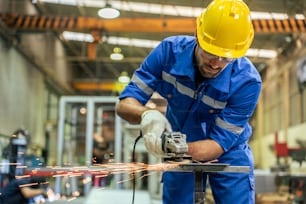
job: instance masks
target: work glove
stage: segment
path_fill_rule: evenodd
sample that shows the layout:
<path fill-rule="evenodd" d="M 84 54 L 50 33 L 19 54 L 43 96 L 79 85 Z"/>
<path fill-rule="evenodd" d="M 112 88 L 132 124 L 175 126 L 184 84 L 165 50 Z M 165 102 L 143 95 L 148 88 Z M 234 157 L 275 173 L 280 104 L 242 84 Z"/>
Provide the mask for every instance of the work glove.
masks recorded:
<path fill-rule="evenodd" d="M 169 122 L 166 118 L 160 111 L 156 110 L 146 110 L 142 115 L 141 123 L 142 133 L 144 140 L 144 141 L 146 148 L 150 154 L 152 154 L 157 157 L 160 157 L 164 155 L 164 153 L 162 149 L 162 141 L 161 137 L 164 131 L 172 132 L 172 130 L 171 126 Z"/>

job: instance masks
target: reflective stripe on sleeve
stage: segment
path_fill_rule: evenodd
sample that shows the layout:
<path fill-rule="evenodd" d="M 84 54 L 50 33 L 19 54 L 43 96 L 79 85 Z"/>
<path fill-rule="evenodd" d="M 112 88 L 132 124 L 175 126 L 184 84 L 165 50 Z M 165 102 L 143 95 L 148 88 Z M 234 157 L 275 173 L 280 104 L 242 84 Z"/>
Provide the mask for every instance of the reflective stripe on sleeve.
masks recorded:
<path fill-rule="evenodd" d="M 237 135 L 242 133 L 244 129 L 244 128 L 239 127 L 225 121 L 218 117 L 217 119 L 216 117 L 216 125 L 221 128 L 233 133 L 233 134 L 237 134 Z"/>
<path fill-rule="evenodd" d="M 225 108 L 225 107 L 227 103 L 225 102 L 218 101 L 206 95 L 204 95 L 202 99 L 202 102 L 208 105 L 209 106 L 210 106 L 217 109 L 221 109 Z"/>
<path fill-rule="evenodd" d="M 162 76 L 163 80 L 164 80 L 169 83 L 173 85 L 173 86 L 177 88 L 177 91 L 184 95 L 186 95 L 192 98 L 194 98 L 194 91 L 190 88 L 181 84 L 182 83 L 177 82 L 175 77 L 163 71 L 162 74 Z"/>
<path fill-rule="evenodd" d="M 148 95 L 149 95 L 149 96 L 153 94 L 154 90 L 151 88 L 142 80 L 137 76 L 134 74 L 132 77 L 131 81 L 133 82 Z"/>

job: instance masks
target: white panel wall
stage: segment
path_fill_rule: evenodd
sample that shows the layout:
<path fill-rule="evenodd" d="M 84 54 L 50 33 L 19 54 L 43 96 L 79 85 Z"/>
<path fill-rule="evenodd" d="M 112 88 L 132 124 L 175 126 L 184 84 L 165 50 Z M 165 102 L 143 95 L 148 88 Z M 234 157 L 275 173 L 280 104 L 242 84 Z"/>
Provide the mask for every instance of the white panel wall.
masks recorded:
<path fill-rule="evenodd" d="M 62 44 L 52 32 L 33 33 L 29 32 L 25 33 L 12 31 L 5 34 L 11 38 L 14 38 L 14 43 L 9 42 L 0 36 L 0 126 L 0 134 L 9 135 L 13 133 L 17 128 L 23 128 L 27 129 L 32 137 L 32 144 L 38 144 L 44 148 L 46 128 L 49 132 L 50 140 L 56 140 L 55 131 L 58 111 L 57 110 L 57 101 L 50 101 L 50 91 L 54 97 L 65 93 L 69 88 L 71 74 L 65 58 L 65 52 Z M 19 13 L 36 14 L 37 12 L 31 1 L 9 0 L 0 0 L 0 12 L 8 12 Z M 1 157 L 1 149 L 4 145 L 3 139 L 0 138 L 0 159 Z M 54 153 L 49 153 L 49 157 L 55 157 Z M 50 124 L 52 124 L 54 128 L 50 129 Z M 26 54 L 26 58 L 22 53 Z"/>
<path fill-rule="evenodd" d="M 34 140 L 43 142 L 44 133 L 43 129 L 44 117 L 43 111 L 44 107 L 44 94 L 45 88 L 43 78 L 40 72 L 24 59 L 13 47 L 8 45 L 0 38 L 0 97 L 1 97 L 0 104 L 0 133 L 9 135 L 16 129 L 21 127 L 27 129 L 32 136 Z"/>

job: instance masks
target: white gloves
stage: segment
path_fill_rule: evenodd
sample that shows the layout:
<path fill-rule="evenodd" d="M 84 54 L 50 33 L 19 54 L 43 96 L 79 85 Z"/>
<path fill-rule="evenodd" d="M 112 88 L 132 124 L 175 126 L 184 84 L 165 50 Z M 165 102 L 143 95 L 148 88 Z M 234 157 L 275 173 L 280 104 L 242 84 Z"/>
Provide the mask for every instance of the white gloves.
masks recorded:
<path fill-rule="evenodd" d="M 164 154 L 162 150 L 162 143 L 161 136 L 164 131 L 172 132 L 172 129 L 170 124 L 166 118 L 162 113 L 157 110 L 147 110 L 142 114 L 142 118 L 141 123 L 142 133 L 144 140 L 145 145 L 149 153 L 153 154 L 155 156 L 159 157 L 163 155 Z"/>

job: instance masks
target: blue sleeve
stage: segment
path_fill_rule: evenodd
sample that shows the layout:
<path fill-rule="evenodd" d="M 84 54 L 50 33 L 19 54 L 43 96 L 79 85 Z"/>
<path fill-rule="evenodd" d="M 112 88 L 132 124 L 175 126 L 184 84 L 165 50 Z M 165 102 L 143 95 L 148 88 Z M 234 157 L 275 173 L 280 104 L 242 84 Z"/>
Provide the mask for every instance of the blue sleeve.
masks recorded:
<path fill-rule="evenodd" d="M 218 114 L 215 121 L 210 133 L 210 137 L 217 142 L 223 147 L 224 151 L 228 151 L 233 146 L 247 142 L 251 135 L 252 131 L 248 123 L 256 107 L 258 99 L 260 94 L 261 86 L 261 82 L 257 80 L 251 80 L 253 81 L 248 81 L 237 89 L 237 91 L 233 94 L 229 100 L 227 105 L 220 114 Z M 217 124 L 218 122 L 222 124 Z"/>
<path fill-rule="evenodd" d="M 132 97 L 136 99 L 143 104 L 144 104 L 148 101 L 158 85 L 162 79 L 162 71 L 164 67 L 165 57 L 167 53 L 165 43 L 163 40 L 145 59 L 140 66 L 135 72 L 130 83 L 126 86 L 122 93 L 120 94 L 119 99 L 123 99 L 127 97 Z"/>

